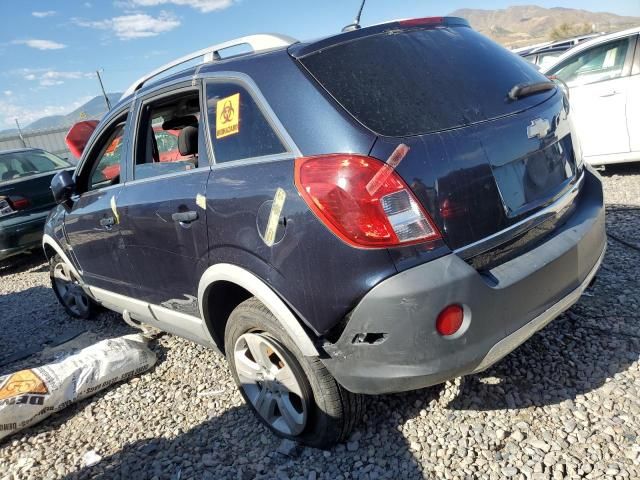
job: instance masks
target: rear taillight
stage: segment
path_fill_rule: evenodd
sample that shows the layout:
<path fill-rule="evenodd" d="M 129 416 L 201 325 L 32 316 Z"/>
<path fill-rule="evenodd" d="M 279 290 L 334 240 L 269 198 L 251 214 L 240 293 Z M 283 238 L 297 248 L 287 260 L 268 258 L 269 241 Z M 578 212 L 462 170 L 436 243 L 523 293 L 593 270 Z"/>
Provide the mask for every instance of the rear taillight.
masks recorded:
<path fill-rule="evenodd" d="M 26 198 L 21 196 L 17 196 L 11 195 L 10 197 L 9 195 L 9 200 L 15 210 L 22 210 L 28 208 L 31 204 L 31 202 Z"/>
<path fill-rule="evenodd" d="M 8 215 L 17 212 L 15 211 L 23 210 L 29 207 L 31 203 L 27 198 L 20 196 L 16 196 L 12 195 L 7 197 L 0 197 L 0 217 Z"/>
<path fill-rule="evenodd" d="M 400 176 L 388 165 L 374 158 L 349 154 L 334 154 L 322 156 L 297 158 L 295 162 L 295 184 L 302 197 L 317 216 L 335 235 L 352 246 L 368 248 L 383 248 L 424 242 L 440 238 L 440 234 L 429 216 L 422 208 Z"/>

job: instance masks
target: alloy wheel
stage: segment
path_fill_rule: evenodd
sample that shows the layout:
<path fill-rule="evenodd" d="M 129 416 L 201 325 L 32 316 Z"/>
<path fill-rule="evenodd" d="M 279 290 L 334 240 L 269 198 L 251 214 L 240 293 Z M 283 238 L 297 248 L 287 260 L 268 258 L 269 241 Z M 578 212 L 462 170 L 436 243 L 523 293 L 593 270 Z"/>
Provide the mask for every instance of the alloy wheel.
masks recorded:
<path fill-rule="evenodd" d="M 309 404 L 306 391 L 303 387 L 303 379 L 298 377 L 297 370 L 291 367 L 289 356 L 284 353 L 283 348 L 272 339 L 261 333 L 250 332 L 242 335 L 237 339 L 234 349 L 234 359 L 235 367 L 242 389 L 251 403 L 262 419 L 274 429 L 283 434 L 294 436 L 302 433 L 307 423 Z"/>
<path fill-rule="evenodd" d="M 90 300 L 79 283 L 79 280 L 68 265 L 64 262 L 60 262 L 55 265 L 53 272 L 53 280 L 60 297 L 63 303 L 70 311 L 79 316 L 85 316 L 90 307 Z"/>

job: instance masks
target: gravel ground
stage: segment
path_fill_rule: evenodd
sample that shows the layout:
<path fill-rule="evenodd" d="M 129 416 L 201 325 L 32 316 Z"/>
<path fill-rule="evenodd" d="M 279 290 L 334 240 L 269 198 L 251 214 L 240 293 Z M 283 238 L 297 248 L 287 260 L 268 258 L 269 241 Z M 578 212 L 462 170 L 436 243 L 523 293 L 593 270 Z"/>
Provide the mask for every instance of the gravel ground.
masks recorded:
<path fill-rule="evenodd" d="M 622 242 L 612 239 L 598 281 L 573 308 L 488 371 L 446 384 L 444 388 L 432 388 L 410 393 L 367 398 L 366 415 L 349 442 L 327 451 L 301 448 L 273 437 L 243 404 L 222 357 L 188 341 L 168 335 L 159 336 L 151 345 L 160 358 L 155 369 L 79 403 L 0 443 L 0 479 L 26 478 L 227 479 L 276 478 L 280 479 L 415 478 L 594 478 L 640 479 L 640 341 L 638 275 L 639 252 L 628 245 L 640 245 L 640 164 L 608 170 L 604 175 L 610 232 Z M 29 345 L 42 346 L 49 338 L 86 328 L 81 338 L 97 339 L 130 331 L 114 314 L 105 313 L 92 322 L 71 321 L 59 308 L 48 286 L 48 273 L 40 257 L 18 262 L 0 272 L 0 355 L 5 357 Z M 47 353 L 0 367 L 0 373 L 46 360 Z M 86 466 L 88 451 L 102 458 L 96 465 Z"/>

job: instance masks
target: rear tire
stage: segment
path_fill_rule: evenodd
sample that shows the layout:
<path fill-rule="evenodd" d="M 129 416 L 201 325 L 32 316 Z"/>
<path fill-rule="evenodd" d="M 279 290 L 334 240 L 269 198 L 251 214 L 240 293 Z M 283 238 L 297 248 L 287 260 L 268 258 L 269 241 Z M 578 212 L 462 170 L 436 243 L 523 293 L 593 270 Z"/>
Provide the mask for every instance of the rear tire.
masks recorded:
<path fill-rule="evenodd" d="M 349 392 L 339 385 L 317 357 L 305 357 L 274 316 L 260 301 L 253 297 L 239 305 L 230 315 L 225 332 L 225 351 L 232 375 L 244 399 L 253 409 L 259 419 L 277 435 L 317 448 L 327 448 L 339 442 L 346 440 L 361 416 L 363 408 L 363 397 Z"/>
<path fill-rule="evenodd" d="M 69 265 L 61 258 L 58 253 L 49 260 L 51 285 L 58 301 L 69 315 L 75 318 L 82 319 L 89 319 L 94 317 L 98 306 L 84 291 L 80 285 L 80 280 L 73 272 Z"/>

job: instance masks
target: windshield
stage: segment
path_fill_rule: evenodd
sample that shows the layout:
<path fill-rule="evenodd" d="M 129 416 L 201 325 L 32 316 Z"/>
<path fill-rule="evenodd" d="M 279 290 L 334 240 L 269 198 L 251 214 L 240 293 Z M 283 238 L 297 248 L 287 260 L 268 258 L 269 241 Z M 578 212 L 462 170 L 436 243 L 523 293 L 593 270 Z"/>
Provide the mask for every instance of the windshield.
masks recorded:
<path fill-rule="evenodd" d="M 360 122 L 376 133 L 389 136 L 405 136 L 422 134 L 464 126 L 514 113 L 541 103 L 554 93 L 549 92 L 529 97 L 517 102 L 509 102 L 506 95 L 516 85 L 547 81 L 530 63 L 468 27 L 439 27 L 435 28 L 401 30 L 372 35 L 319 50 L 301 58 L 301 62 L 327 91 Z"/>
<path fill-rule="evenodd" d="M 29 150 L 24 151 L 5 153 L 0 153 L 0 181 L 6 181 L 52 171 L 60 169 L 72 167 L 68 162 L 54 155 L 44 151 L 38 150 Z"/>

